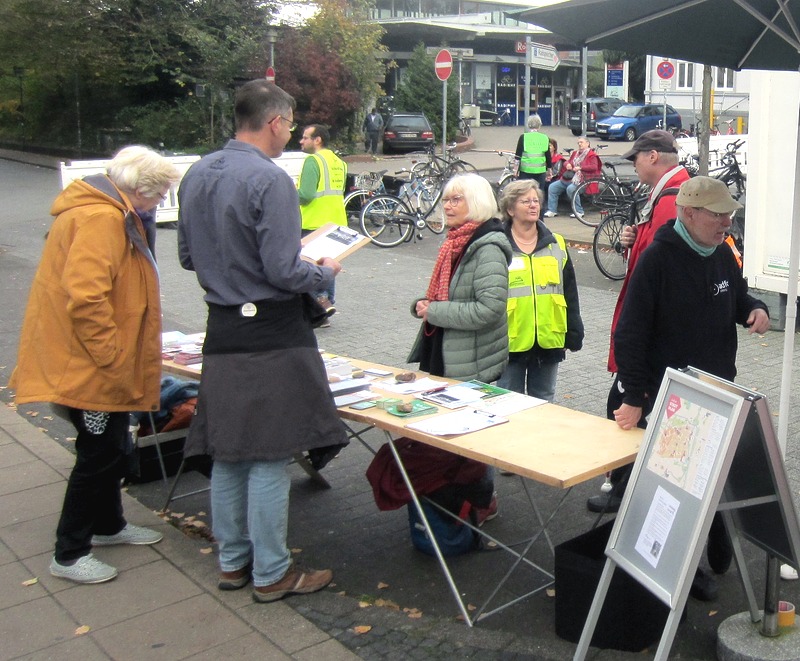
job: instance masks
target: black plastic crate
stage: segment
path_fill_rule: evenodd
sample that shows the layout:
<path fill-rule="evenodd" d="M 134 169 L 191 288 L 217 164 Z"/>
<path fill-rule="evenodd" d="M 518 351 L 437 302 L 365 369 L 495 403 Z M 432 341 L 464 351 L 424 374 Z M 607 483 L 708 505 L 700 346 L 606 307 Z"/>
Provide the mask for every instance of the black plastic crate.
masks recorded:
<path fill-rule="evenodd" d="M 560 637 L 574 643 L 579 642 L 606 561 L 605 550 L 614 521 L 610 521 L 605 524 L 555 547 L 555 632 Z M 614 572 L 592 639 L 591 647 L 639 652 L 661 638 L 670 609 L 618 566 Z"/>

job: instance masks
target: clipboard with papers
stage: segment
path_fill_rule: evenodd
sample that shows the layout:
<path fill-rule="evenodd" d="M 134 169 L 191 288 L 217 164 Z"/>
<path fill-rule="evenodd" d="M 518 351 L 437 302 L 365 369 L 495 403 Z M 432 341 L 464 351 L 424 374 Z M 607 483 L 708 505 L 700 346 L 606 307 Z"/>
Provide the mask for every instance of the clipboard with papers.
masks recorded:
<path fill-rule="evenodd" d="M 325 257 L 340 260 L 354 252 L 371 241 L 369 238 L 347 227 L 328 223 L 303 238 L 301 242 L 302 246 L 300 256 L 305 260 L 315 262 Z"/>

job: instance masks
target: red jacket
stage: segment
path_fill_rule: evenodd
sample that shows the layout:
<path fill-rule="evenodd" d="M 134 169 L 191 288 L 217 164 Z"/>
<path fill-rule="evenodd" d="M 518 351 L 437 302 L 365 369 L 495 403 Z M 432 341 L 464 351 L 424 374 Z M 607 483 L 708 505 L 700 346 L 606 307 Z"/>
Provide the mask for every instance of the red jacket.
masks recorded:
<path fill-rule="evenodd" d="M 651 243 L 657 230 L 668 221 L 677 217 L 675 195 L 665 195 L 657 202 L 652 211 L 649 222 L 638 225 L 635 241 L 629 252 L 625 278 L 617 300 L 613 316 L 610 334 L 610 345 L 607 371 L 614 373 L 618 372 L 614 352 L 614 333 L 622 308 L 630 278 L 640 255 Z M 662 190 L 669 188 L 677 188 L 690 178 L 688 172 L 683 168 L 667 181 Z"/>

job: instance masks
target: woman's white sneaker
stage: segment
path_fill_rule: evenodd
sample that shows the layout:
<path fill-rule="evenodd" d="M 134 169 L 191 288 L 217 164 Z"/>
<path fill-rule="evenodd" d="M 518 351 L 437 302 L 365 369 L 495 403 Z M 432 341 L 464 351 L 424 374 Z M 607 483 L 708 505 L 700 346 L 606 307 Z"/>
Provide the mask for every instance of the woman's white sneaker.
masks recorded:
<path fill-rule="evenodd" d="M 72 565 L 63 565 L 59 563 L 53 558 L 50 564 L 50 573 L 54 576 L 80 583 L 89 584 L 100 583 L 112 580 L 118 575 L 117 569 L 98 560 L 91 553 L 80 558 Z"/>
<path fill-rule="evenodd" d="M 163 539 L 163 534 L 154 530 L 133 525 L 128 523 L 122 530 L 113 535 L 93 535 L 92 540 L 92 546 L 103 546 L 127 544 L 132 545 L 148 545 L 157 543 Z"/>
<path fill-rule="evenodd" d="M 557 212 L 549 211 L 550 210 L 546 211 L 545 210 L 544 217 L 549 218 L 555 217 L 559 214 L 555 213 Z"/>

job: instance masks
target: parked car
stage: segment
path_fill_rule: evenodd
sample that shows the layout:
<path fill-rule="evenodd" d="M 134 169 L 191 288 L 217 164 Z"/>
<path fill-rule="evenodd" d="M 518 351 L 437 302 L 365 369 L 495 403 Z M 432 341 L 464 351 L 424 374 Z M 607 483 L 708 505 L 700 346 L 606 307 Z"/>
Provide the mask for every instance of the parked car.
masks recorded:
<path fill-rule="evenodd" d="M 389 117 L 384 129 L 383 138 L 383 153 L 388 154 L 398 150 L 412 151 L 425 149 L 434 144 L 434 136 L 431 126 L 424 113 L 408 113 L 398 112 Z"/>
<path fill-rule="evenodd" d="M 589 98 L 585 100 L 579 99 L 574 100 L 570 103 L 568 119 L 568 126 L 574 135 L 580 135 L 582 131 L 581 103 L 586 104 L 587 120 L 587 133 L 594 133 L 597 120 L 611 115 L 624 103 L 618 99 L 612 98 Z"/>
<path fill-rule="evenodd" d="M 663 126 L 664 104 L 626 104 L 618 108 L 612 115 L 597 122 L 596 131 L 598 138 L 605 139 L 623 139 L 629 141 L 633 141 L 644 132 Z M 666 126 L 668 130 L 675 131 L 681 130 L 682 122 L 680 114 L 671 106 L 667 104 Z"/>

